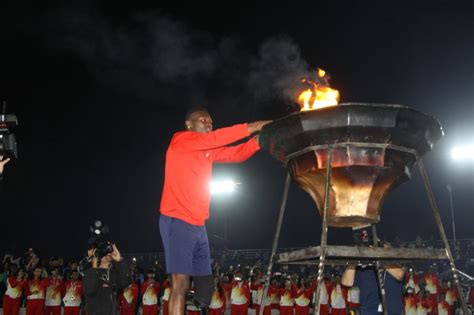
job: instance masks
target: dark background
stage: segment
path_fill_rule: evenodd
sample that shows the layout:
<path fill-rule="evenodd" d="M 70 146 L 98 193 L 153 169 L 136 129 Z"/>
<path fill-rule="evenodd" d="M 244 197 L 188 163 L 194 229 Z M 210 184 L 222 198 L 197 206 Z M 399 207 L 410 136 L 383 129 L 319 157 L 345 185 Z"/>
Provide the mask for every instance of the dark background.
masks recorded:
<path fill-rule="evenodd" d="M 340 90 L 342 101 L 404 104 L 434 115 L 443 124 L 445 136 L 426 157 L 426 163 L 449 237 L 451 233 L 449 202 L 446 184 L 452 184 L 458 238 L 473 238 L 474 168 L 472 161 L 453 161 L 448 154 L 453 146 L 474 143 L 474 9 L 471 1 L 419 2 L 405 6 L 399 3 L 348 1 L 334 5 L 293 3 L 284 8 L 216 6 L 213 10 L 184 8 L 162 9 L 135 0 L 134 7 L 101 5 L 96 1 L 76 7 L 6 7 L 1 10 L 0 98 L 8 103 L 7 112 L 17 113 L 21 125 L 15 131 L 19 145 L 19 159 L 8 164 L 0 197 L 0 251 L 20 253 L 32 246 L 39 255 L 82 256 L 89 235 L 88 226 L 98 217 L 110 226 L 113 236 L 124 252 L 148 252 L 161 250 L 157 221 L 163 177 L 165 151 L 172 133 L 181 128 L 186 107 L 206 105 L 214 116 L 215 128 L 252 120 L 278 118 L 298 109 L 290 96 L 299 80 L 317 67 L 325 69 L 332 76 L 331 85 Z M 285 170 L 264 151 L 245 164 L 215 167 L 215 177 L 233 176 L 241 184 L 236 195 L 213 198 L 209 234 L 223 236 L 224 220 L 227 215 L 230 248 L 270 248 L 284 185 Z M 414 168 L 412 180 L 396 189 L 385 202 L 379 232 L 387 239 L 413 240 L 417 235 L 427 238 L 438 236 L 418 171 Z M 279 247 L 313 245 L 319 241 L 321 220 L 309 196 L 292 184 Z M 331 229 L 330 242 L 350 241 L 349 229 Z"/>

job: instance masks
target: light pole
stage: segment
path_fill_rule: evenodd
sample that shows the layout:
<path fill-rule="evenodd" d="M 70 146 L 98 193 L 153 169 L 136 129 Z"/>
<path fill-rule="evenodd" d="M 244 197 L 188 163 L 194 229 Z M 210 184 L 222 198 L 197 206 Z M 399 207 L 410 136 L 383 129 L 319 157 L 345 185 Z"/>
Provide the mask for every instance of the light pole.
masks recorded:
<path fill-rule="evenodd" d="M 453 201 L 452 190 L 453 190 L 451 185 L 448 184 L 446 187 L 448 191 L 450 199 L 451 214 L 452 226 L 453 233 L 453 237 L 454 247 L 456 244 L 456 233 L 455 228 L 454 211 Z"/>

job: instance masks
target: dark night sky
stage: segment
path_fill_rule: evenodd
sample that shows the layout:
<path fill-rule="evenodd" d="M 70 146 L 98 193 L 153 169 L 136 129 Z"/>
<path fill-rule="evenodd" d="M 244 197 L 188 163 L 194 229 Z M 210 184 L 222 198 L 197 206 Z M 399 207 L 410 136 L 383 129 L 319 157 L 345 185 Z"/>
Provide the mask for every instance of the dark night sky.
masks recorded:
<path fill-rule="evenodd" d="M 449 149 L 457 144 L 474 143 L 474 4 L 470 1 L 450 1 L 418 6 L 361 5 L 361 1 L 346 1 L 338 6 L 323 4 L 306 7 L 301 4 L 283 8 L 216 8 L 217 13 L 192 9 L 160 9 L 138 4 L 135 8 L 91 5 L 74 8 L 5 8 L 1 10 L 0 99 L 8 101 L 8 111 L 18 114 L 20 125 L 16 130 L 20 157 L 8 165 L 0 198 L 1 222 L 0 252 L 10 251 L 21 252 L 32 245 L 40 255 L 81 256 L 88 237 L 88 226 L 98 217 L 110 225 L 114 239 L 125 252 L 145 252 L 162 250 L 157 225 L 166 147 L 173 132 L 181 128 L 185 108 L 201 103 L 210 109 L 217 127 L 254 120 L 280 117 L 297 109 L 285 96 L 286 83 L 309 69 L 321 67 L 331 74 L 333 86 L 340 90 L 344 102 L 357 101 L 404 104 L 434 115 L 443 124 L 445 136 L 426 157 L 426 163 L 445 223 L 449 223 L 447 184 L 453 185 L 458 238 L 473 237 L 474 167 L 473 162 L 453 162 L 449 157 Z M 283 188 L 285 170 L 264 151 L 245 164 L 215 167 L 215 176 L 233 175 L 242 185 L 237 195 L 212 201 L 209 234 L 223 234 L 224 212 L 228 220 L 228 233 L 231 248 L 270 248 Z M 397 188 L 385 203 L 380 230 L 385 237 L 412 240 L 418 233 L 426 238 L 437 234 L 419 174 L 414 169 L 413 180 Z M 314 245 L 318 242 L 321 221 L 309 196 L 292 185 L 281 237 L 281 247 Z M 330 230 L 331 241 L 348 241 L 349 231 Z"/>

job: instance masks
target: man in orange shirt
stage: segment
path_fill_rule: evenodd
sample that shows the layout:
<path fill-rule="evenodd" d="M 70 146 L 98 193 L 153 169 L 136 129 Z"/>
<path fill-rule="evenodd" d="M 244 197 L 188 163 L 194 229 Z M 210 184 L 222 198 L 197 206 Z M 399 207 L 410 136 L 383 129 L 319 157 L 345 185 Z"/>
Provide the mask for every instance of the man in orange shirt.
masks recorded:
<path fill-rule="evenodd" d="M 213 163 L 235 163 L 245 161 L 260 149 L 256 136 L 239 145 L 227 146 L 260 131 L 262 127 L 271 121 L 262 121 L 246 124 L 240 124 L 213 131 L 213 122 L 211 116 L 205 108 L 200 107 L 189 110 L 185 118 L 185 124 L 186 130 L 175 133 L 172 138 L 166 153 L 165 176 L 160 208 L 160 232 L 164 248 L 167 273 L 171 274 L 172 286 L 169 304 L 169 315 L 182 315 L 184 311 L 185 297 L 190 285 L 190 279 L 192 275 L 196 286 L 196 293 L 195 300 L 205 306 L 209 305 L 214 287 L 211 268 L 209 244 L 204 224 L 209 215 L 210 187 Z"/>

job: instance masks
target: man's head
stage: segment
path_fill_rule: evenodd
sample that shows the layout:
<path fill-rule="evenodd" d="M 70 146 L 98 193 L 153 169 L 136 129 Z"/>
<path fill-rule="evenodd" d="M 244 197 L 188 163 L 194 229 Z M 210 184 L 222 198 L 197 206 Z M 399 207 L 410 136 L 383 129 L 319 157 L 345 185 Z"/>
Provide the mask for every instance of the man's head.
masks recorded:
<path fill-rule="evenodd" d="M 207 133 L 212 131 L 213 123 L 212 119 L 207 109 L 203 107 L 194 107 L 187 111 L 185 118 L 185 124 L 186 130 L 192 131 L 200 133 Z"/>

